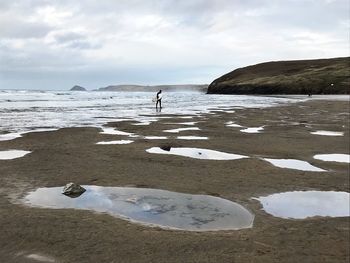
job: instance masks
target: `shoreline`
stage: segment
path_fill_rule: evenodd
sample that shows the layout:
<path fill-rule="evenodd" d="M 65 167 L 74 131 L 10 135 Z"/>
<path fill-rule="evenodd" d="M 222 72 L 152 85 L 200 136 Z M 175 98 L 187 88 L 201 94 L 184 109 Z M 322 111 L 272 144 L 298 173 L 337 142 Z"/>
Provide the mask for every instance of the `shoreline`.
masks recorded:
<path fill-rule="evenodd" d="M 109 262 L 117 259 L 126 262 L 230 262 L 234 261 L 249 262 L 254 259 L 260 262 L 281 261 L 285 262 L 306 261 L 344 262 L 349 259 L 349 217 L 338 218 L 318 217 L 302 220 L 288 220 L 274 217 L 265 213 L 258 202 L 252 198 L 279 192 L 302 190 L 349 191 L 348 164 L 321 161 L 311 158 L 317 153 L 349 153 L 349 103 L 342 101 L 326 101 L 312 100 L 264 108 L 234 109 L 233 114 L 217 111 L 213 114 L 202 114 L 191 119 L 200 130 L 181 132 L 175 135 L 161 131 L 185 126 L 176 124 L 186 121 L 181 115 L 159 120 L 144 126 L 132 125 L 134 121 L 111 122 L 106 126 L 130 133 L 146 136 L 167 136 L 168 140 L 154 140 L 117 135 L 101 134 L 99 128 L 65 128 L 49 132 L 28 133 L 17 139 L 0 142 L 0 150 L 13 149 L 29 150 L 33 152 L 22 158 L 0 162 L 0 207 L 1 211 L 0 225 L 5 226 L 0 241 L 0 259 L 10 262 L 26 260 L 16 255 L 21 252 L 48 255 L 60 262 Z M 84 185 L 115 186 L 126 186 L 161 189 L 183 193 L 212 195 L 239 203 L 255 214 L 254 228 L 235 231 L 201 232 L 171 231 L 134 224 L 108 215 L 79 210 L 34 208 L 16 204 L 11 201 L 38 187 L 62 186 L 71 181 Z M 178 156 L 150 154 L 145 149 L 169 144 L 173 147 L 196 147 L 251 156 L 247 159 L 224 161 L 199 160 Z M 303 160 L 328 171 L 322 173 L 277 168 L 260 158 L 290 158 Z M 244 127 L 264 126 L 263 132 L 256 134 L 241 133 L 239 128 L 224 126 L 229 120 Z M 343 137 L 322 136 L 309 133 L 316 130 L 344 131 Z M 125 140 L 135 140 L 127 145 L 95 145 L 100 141 Z M 176 136 L 208 136 L 209 140 L 177 140 Z M 86 251 L 92 249 L 93 253 L 87 255 Z"/>

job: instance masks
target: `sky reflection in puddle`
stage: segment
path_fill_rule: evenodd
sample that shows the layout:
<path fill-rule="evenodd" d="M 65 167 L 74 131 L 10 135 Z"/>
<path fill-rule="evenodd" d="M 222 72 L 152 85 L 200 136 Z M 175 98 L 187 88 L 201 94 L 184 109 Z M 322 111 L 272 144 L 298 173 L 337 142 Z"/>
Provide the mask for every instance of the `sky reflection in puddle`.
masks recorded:
<path fill-rule="evenodd" d="M 199 136 L 178 136 L 177 139 L 184 140 L 207 140 L 208 138 L 209 137 Z"/>
<path fill-rule="evenodd" d="M 264 158 L 262 159 L 268 162 L 277 167 L 281 168 L 285 168 L 298 170 L 305 171 L 323 172 L 327 170 L 325 170 L 314 166 L 305 161 L 298 160 L 292 159 L 274 159 Z"/>
<path fill-rule="evenodd" d="M 346 154 L 319 154 L 314 156 L 314 159 L 318 159 L 318 160 L 334 162 L 350 163 L 350 155 Z"/>
<path fill-rule="evenodd" d="M 56 131 L 59 129 L 55 128 L 39 128 L 41 129 L 36 129 L 22 132 L 18 132 L 10 133 L 0 134 L 0 141 L 6 141 L 11 140 L 22 137 L 25 134 L 33 133 L 44 132 Z"/>
<path fill-rule="evenodd" d="M 164 140 L 168 138 L 165 136 L 144 136 L 144 139 L 153 140 Z"/>
<path fill-rule="evenodd" d="M 344 136 L 344 132 L 340 132 L 328 131 L 316 131 L 314 132 L 309 132 L 312 134 L 316 135 L 331 136 Z"/>
<path fill-rule="evenodd" d="M 197 159 L 218 160 L 233 160 L 245 158 L 250 158 L 247 156 L 240 155 L 222 152 L 213 150 L 197 148 L 189 148 L 181 147 L 179 148 L 173 147 L 168 151 L 162 149 L 158 147 L 153 147 L 151 148 L 146 150 L 148 153 L 163 154 L 175 155 L 193 158 Z"/>
<path fill-rule="evenodd" d="M 240 125 L 235 123 L 236 122 L 230 121 L 229 121 L 225 123 L 226 127 L 230 127 L 241 128 L 244 127 Z"/>
<path fill-rule="evenodd" d="M 102 141 L 95 144 L 102 145 L 109 145 L 118 144 L 116 145 L 121 144 L 129 144 L 133 142 L 132 140 L 117 140 L 113 141 Z"/>
<path fill-rule="evenodd" d="M 115 135 L 119 135 L 132 137 L 136 137 L 138 136 L 133 133 L 126 132 L 117 130 L 116 128 L 108 127 L 102 127 L 102 131 L 99 133 L 102 134 Z"/>
<path fill-rule="evenodd" d="M 201 130 L 197 127 L 189 127 L 187 128 L 181 128 L 173 129 L 165 130 L 162 132 L 173 133 L 178 133 L 182 131 L 188 131 Z"/>
<path fill-rule="evenodd" d="M 3 151 L 0 151 L 0 160 L 8 160 L 13 159 L 20 158 L 30 153 L 31 153 L 31 151 L 17 150 L 7 150 Z"/>
<path fill-rule="evenodd" d="M 87 191 L 78 198 L 71 198 L 66 196 L 61 193 L 62 187 L 44 188 L 40 188 L 33 192 L 31 192 L 22 200 L 27 204 L 37 207 L 52 208 L 56 209 L 70 208 L 88 210 L 105 213 L 134 222 L 151 226 L 158 226 L 163 228 L 192 231 L 202 231 L 233 230 L 252 227 L 255 216 L 242 206 L 238 204 L 225 199 L 206 195 L 195 195 L 179 193 L 156 189 L 117 187 L 83 186 Z"/>
<path fill-rule="evenodd" d="M 264 126 L 260 126 L 262 127 L 253 127 L 240 130 L 241 132 L 246 133 L 260 133 L 260 131 L 264 130 Z"/>
<path fill-rule="evenodd" d="M 259 201 L 262 205 L 265 212 L 276 217 L 296 219 L 304 219 L 310 217 L 320 216 L 327 217 L 325 216 L 334 217 L 345 217 L 350 216 L 349 207 L 350 207 L 349 200 L 349 193 L 345 192 L 325 191 L 295 191 L 293 192 L 277 193 L 265 197 L 253 198 Z"/>

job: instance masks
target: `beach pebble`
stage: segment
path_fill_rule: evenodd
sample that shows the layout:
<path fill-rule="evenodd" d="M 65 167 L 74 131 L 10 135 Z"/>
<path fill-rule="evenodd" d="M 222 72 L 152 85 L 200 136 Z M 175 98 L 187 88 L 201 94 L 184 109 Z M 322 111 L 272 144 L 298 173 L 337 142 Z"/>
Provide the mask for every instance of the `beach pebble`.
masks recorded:
<path fill-rule="evenodd" d="M 65 185 L 62 191 L 62 194 L 72 197 L 77 197 L 84 193 L 86 190 L 86 189 L 79 185 L 71 182 Z"/>

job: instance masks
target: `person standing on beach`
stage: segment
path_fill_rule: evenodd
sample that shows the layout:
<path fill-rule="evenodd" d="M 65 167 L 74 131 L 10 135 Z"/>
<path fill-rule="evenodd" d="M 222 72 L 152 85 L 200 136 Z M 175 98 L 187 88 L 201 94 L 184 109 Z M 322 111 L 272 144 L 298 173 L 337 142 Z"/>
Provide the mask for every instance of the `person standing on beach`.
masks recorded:
<path fill-rule="evenodd" d="M 158 104 L 159 102 L 160 109 L 161 111 L 162 106 L 161 105 L 162 93 L 161 95 L 162 91 L 163 90 L 159 90 L 159 91 L 156 96 L 156 109 L 158 109 Z"/>

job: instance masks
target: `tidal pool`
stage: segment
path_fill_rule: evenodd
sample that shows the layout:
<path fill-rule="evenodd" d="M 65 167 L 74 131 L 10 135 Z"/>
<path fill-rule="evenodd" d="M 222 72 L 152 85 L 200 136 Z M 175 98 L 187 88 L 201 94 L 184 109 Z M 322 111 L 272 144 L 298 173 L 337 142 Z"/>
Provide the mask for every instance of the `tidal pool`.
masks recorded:
<path fill-rule="evenodd" d="M 207 140 L 208 138 L 209 137 L 199 136 L 178 136 L 177 139 L 186 140 Z"/>
<path fill-rule="evenodd" d="M 117 135 L 130 136 L 128 137 L 133 137 L 138 136 L 133 133 L 126 132 L 117 130 L 117 129 L 110 127 L 103 127 L 102 130 L 103 131 L 99 133 L 102 134 Z"/>
<path fill-rule="evenodd" d="M 319 168 L 308 163 L 309 162 L 293 159 L 274 159 L 264 158 L 262 159 L 268 162 L 277 167 L 281 168 L 285 168 L 298 170 L 307 171 L 322 172 L 326 171 L 326 170 Z"/>
<path fill-rule="evenodd" d="M 346 163 L 350 163 L 350 155 L 346 154 L 319 154 L 314 156 L 314 159 L 322 160 L 323 161 L 340 162 Z"/>
<path fill-rule="evenodd" d="M 240 125 L 233 122 L 233 121 L 229 121 L 225 123 L 226 127 L 232 127 L 241 128 L 244 127 Z"/>
<path fill-rule="evenodd" d="M 260 133 L 260 130 L 261 132 L 264 128 L 264 126 L 260 126 L 262 127 L 256 127 L 248 128 L 240 130 L 241 132 L 248 133 Z"/>
<path fill-rule="evenodd" d="M 164 132 L 173 133 L 178 133 L 182 131 L 186 131 L 201 130 L 197 127 L 189 127 L 187 128 L 180 128 L 174 129 L 164 130 Z"/>
<path fill-rule="evenodd" d="M 187 122 L 173 123 L 168 123 L 166 124 L 179 125 L 183 125 L 192 126 L 196 124 L 197 123 L 199 122 L 194 121 L 192 122 Z"/>
<path fill-rule="evenodd" d="M 198 159 L 219 160 L 233 160 L 245 158 L 249 158 L 250 157 L 246 156 L 235 154 L 222 152 L 213 150 L 197 148 L 189 148 L 181 147 L 177 148 L 175 147 L 171 147 L 170 150 L 164 150 L 159 147 L 152 147 L 152 148 L 145 150 L 149 153 L 162 154 L 166 154 L 175 155 L 193 158 Z"/>
<path fill-rule="evenodd" d="M 132 140 L 116 140 L 112 141 L 104 141 L 98 142 L 95 144 L 104 145 L 111 145 L 115 144 L 119 145 L 124 144 L 129 144 L 133 142 Z"/>
<path fill-rule="evenodd" d="M 304 219 L 310 217 L 320 216 L 327 217 L 345 217 L 350 216 L 350 212 L 349 193 L 345 192 L 325 191 L 294 191 L 292 192 L 278 193 L 263 197 L 253 198 L 259 201 L 262 205 L 264 211 L 276 217 L 296 219 Z"/>
<path fill-rule="evenodd" d="M 344 132 L 340 132 L 328 131 L 316 131 L 314 132 L 309 132 L 312 134 L 316 135 L 331 136 L 344 136 Z"/>
<path fill-rule="evenodd" d="M 76 209 L 91 210 L 97 212 L 106 213 L 130 221 L 150 226 L 156 226 L 168 229 L 192 231 L 203 231 L 234 230 L 253 227 L 254 215 L 239 204 L 225 199 L 206 195 L 195 195 L 179 193 L 156 189 L 117 187 L 85 186 L 86 192 L 77 198 L 71 198 L 62 194 L 62 187 L 40 188 L 28 194 L 22 201 L 31 206 L 58 209 L 69 208 Z"/>
<path fill-rule="evenodd" d="M 17 150 L 7 150 L 3 151 L 0 151 L 0 160 L 7 160 L 19 158 L 24 156 L 30 153 L 31 153 L 31 151 Z"/>
<path fill-rule="evenodd" d="M 54 131 L 59 130 L 56 128 L 39 128 L 41 129 L 28 130 L 30 131 L 16 132 L 10 133 L 0 134 L 0 141 L 6 141 L 11 140 L 22 137 L 25 134 L 31 133 L 46 132 Z"/>
<path fill-rule="evenodd" d="M 164 140 L 168 138 L 165 136 L 145 136 L 144 139 L 153 140 Z"/>

